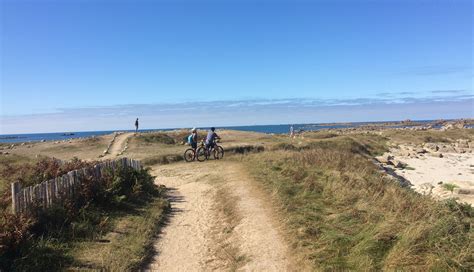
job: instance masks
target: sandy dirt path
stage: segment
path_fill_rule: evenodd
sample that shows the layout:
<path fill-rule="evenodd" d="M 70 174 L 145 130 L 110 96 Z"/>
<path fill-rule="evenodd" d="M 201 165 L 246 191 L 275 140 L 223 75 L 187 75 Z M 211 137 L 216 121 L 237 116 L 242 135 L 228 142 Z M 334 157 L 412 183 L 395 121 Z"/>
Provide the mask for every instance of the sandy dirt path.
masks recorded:
<path fill-rule="evenodd" d="M 238 162 L 215 161 L 200 163 L 180 163 L 154 167 L 153 175 L 157 176 L 157 183 L 163 184 L 169 188 L 169 195 L 172 207 L 172 211 L 168 222 L 154 246 L 156 253 L 147 270 L 158 271 L 227 271 L 232 270 L 255 271 L 294 271 L 288 248 L 280 234 L 277 221 L 273 214 L 267 199 L 252 186 L 251 181 Z"/>
<path fill-rule="evenodd" d="M 127 140 L 130 136 L 134 135 L 134 133 L 124 133 L 117 135 L 117 136 L 109 150 L 109 151 L 107 155 L 102 158 L 104 159 L 113 159 L 118 156 L 118 155 L 123 149 Z"/>

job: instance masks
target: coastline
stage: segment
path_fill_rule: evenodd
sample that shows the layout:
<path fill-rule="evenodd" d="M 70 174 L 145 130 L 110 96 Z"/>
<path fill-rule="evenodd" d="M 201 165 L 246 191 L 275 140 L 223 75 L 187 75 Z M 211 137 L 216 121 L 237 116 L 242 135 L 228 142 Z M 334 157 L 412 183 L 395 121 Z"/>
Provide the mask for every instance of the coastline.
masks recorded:
<path fill-rule="evenodd" d="M 394 128 L 401 129 L 443 129 L 443 127 L 459 125 L 469 128 L 474 128 L 474 119 L 470 118 L 464 119 L 440 120 L 420 120 L 414 121 L 410 120 L 398 121 L 362 122 L 323 123 L 294 124 L 295 131 L 312 131 L 337 129 L 354 129 L 358 128 L 371 129 Z M 135 130 L 123 130 L 117 130 L 93 131 L 82 131 L 76 132 L 72 131 L 64 132 L 38 133 L 12 134 L 0 134 L 0 144 L 14 144 L 29 143 L 51 141 L 68 141 L 74 139 L 83 139 L 101 136 L 119 132 L 135 132 Z M 289 124 L 274 124 L 272 125 L 227 126 L 217 127 L 221 129 L 243 131 L 267 133 L 268 134 L 284 134 L 288 132 L 289 128 Z M 137 131 L 141 133 L 166 131 L 181 130 L 187 128 L 165 128 L 163 129 L 144 129 Z M 201 130 L 207 129 L 206 127 L 197 128 Z"/>

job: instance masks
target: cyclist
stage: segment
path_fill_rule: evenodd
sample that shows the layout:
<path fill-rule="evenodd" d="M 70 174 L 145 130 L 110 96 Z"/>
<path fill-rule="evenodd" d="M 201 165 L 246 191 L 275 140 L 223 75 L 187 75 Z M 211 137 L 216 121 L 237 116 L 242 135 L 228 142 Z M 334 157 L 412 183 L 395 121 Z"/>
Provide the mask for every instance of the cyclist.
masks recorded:
<path fill-rule="evenodd" d="M 215 128 L 213 127 L 212 126 L 208 133 L 206 139 L 206 146 L 207 150 L 209 150 L 214 147 L 216 138 L 217 139 L 221 139 L 215 132 Z"/>
<path fill-rule="evenodd" d="M 194 150 L 195 149 L 197 148 L 197 141 L 198 139 L 197 130 L 198 129 L 194 128 L 191 130 L 191 134 L 188 137 L 188 142 Z"/>

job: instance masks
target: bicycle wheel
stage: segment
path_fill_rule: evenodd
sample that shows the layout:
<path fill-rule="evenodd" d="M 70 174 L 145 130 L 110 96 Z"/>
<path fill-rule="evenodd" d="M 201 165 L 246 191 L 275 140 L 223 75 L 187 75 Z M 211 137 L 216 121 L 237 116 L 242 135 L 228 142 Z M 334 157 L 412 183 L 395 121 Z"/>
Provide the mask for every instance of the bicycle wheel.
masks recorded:
<path fill-rule="evenodd" d="M 191 148 L 187 149 L 184 153 L 184 158 L 186 162 L 191 162 L 195 160 L 195 153 L 194 149 Z"/>
<path fill-rule="evenodd" d="M 213 151 L 214 159 L 222 159 L 224 155 L 224 149 L 220 146 L 216 146 Z"/>
<path fill-rule="evenodd" d="M 196 157 L 199 162 L 201 162 L 205 161 L 208 157 L 207 152 L 205 147 L 199 147 L 196 152 Z"/>

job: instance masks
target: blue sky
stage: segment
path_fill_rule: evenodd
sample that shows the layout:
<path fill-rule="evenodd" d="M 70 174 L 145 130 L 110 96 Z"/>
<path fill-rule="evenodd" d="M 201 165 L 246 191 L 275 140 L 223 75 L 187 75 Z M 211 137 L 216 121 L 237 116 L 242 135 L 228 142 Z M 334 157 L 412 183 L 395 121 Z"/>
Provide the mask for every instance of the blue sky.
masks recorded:
<path fill-rule="evenodd" d="M 283 123 L 448 118 L 474 117 L 473 68 L 473 1 L 394 1 L 95 1 L 91 0 L 55 1 L 1 0 L 0 133 L 95 130 L 129 128 L 135 117 L 141 117 L 143 126 L 149 128 L 219 125 L 274 124 Z"/>

